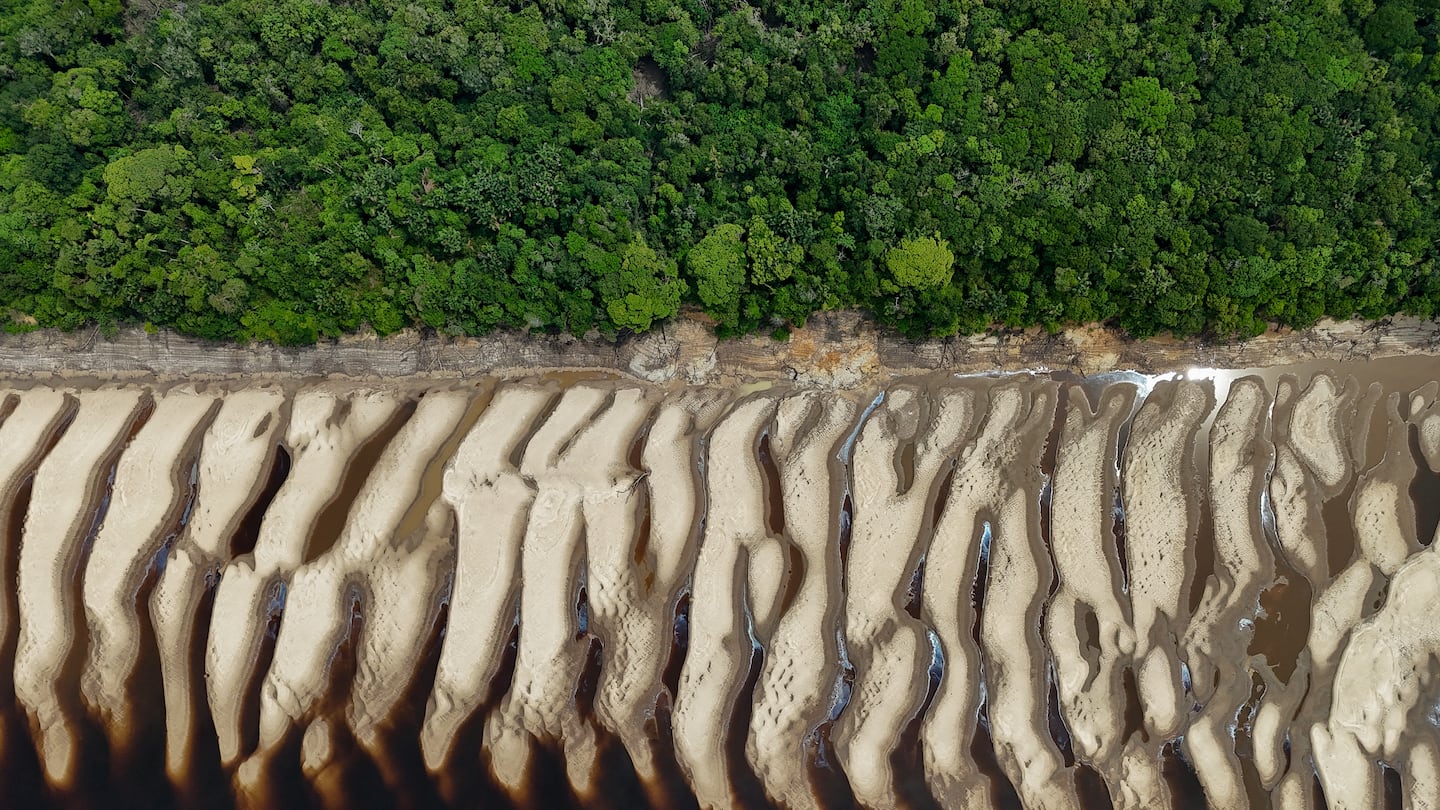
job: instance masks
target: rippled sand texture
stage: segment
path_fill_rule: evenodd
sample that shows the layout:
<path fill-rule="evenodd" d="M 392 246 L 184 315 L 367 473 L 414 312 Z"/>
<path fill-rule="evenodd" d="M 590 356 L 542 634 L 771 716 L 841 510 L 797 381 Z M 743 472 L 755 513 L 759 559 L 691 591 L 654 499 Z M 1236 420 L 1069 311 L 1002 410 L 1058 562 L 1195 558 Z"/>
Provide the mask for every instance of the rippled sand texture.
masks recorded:
<path fill-rule="evenodd" d="M 1440 807 L 1440 550 L 1440 361 L 1412 357 L 1368 367 L 1267 369 L 1189 376 L 914 378 L 868 393 L 756 385 L 736 390 L 653 386 L 597 374 L 385 386 L 350 383 L 99 384 L 0 388 L 1 649 L 0 795 L 30 805 L 110 807 L 142 785 L 149 806 L 766 807 Z"/>

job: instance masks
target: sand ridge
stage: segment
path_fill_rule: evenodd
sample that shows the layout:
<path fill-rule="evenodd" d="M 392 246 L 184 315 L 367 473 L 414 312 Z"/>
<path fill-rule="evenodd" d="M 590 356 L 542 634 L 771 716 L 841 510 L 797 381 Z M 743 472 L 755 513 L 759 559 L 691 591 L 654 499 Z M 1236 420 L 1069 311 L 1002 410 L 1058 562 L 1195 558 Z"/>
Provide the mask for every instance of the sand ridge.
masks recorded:
<path fill-rule="evenodd" d="M 855 678 L 850 699 L 833 732 L 837 752 L 857 799 L 865 806 L 882 807 L 895 804 L 896 777 L 889 764 L 903 730 L 919 711 L 927 690 L 927 669 L 932 657 L 927 628 L 905 610 L 915 569 L 926 557 L 925 528 L 933 532 L 931 510 L 940 488 L 949 484 L 940 477 L 942 470 L 954 464 L 953 454 L 976 420 L 977 393 L 969 388 L 941 389 L 932 400 L 916 388 L 900 387 L 888 393 L 863 426 L 853 450 L 851 467 L 854 520 L 846 569 L 847 599 L 844 611 L 844 640 Z M 906 456 L 914 458 L 909 472 L 904 471 Z"/>
<path fill-rule="evenodd" d="M 673 718 L 676 753 L 702 807 L 729 806 L 734 803 L 729 777 L 729 757 L 724 745 L 728 723 L 745 676 L 751 666 L 754 641 L 749 601 L 763 596 L 749 591 L 757 574 L 762 578 L 768 573 L 756 570 L 750 559 L 752 550 L 770 540 L 765 520 L 764 479 L 757 453 L 778 404 L 773 396 L 756 395 L 738 404 L 711 434 L 706 474 L 710 505 L 695 569 L 690 623 L 691 629 L 689 652 L 681 671 Z"/>
<path fill-rule="evenodd" d="M 1138 390 L 1131 384 L 1109 386 L 1094 409 L 1079 386 L 1067 389 L 1062 430 L 1053 477 L 1050 522 L 1050 545 L 1060 586 L 1049 604 L 1045 637 L 1052 655 L 1059 703 L 1077 756 L 1097 769 L 1116 794 L 1122 777 L 1118 755 L 1125 736 L 1122 672 L 1135 648 L 1129 601 L 1122 592 L 1123 578 L 1114 537 L 1119 470 L 1117 464 L 1120 429 L 1136 408 Z"/>
<path fill-rule="evenodd" d="M 804 749 L 829 714 L 831 694 L 839 675 L 838 614 L 840 592 L 839 517 L 845 479 L 837 468 L 840 444 L 853 429 L 858 407 L 850 399 L 812 394 L 787 398 L 776 411 L 774 438 L 770 445 L 778 475 L 784 514 L 782 537 L 772 537 L 769 556 L 752 555 L 751 566 L 767 564 L 784 575 L 766 602 L 753 609 L 756 639 L 766 651 L 755 690 L 745 755 L 773 801 L 796 810 L 817 806 L 808 768 L 814 753 Z"/>
<path fill-rule="evenodd" d="M 395 396 L 377 391 L 355 391 L 346 396 L 323 390 L 300 393 L 294 401 L 284 445 L 291 458 L 291 472 L 275 494 L 259 530 L 253 550 L 230 560 L 223 570 L 215 593 L 214 612 L 235 619 L 211 624 L 206 651 L 207 693 L 223 762 L 231 765 L 250 751 L 242 749 L 242 715 L 268 623 L 279 618 L 284 592 L 308 552 L 322 512 L 339 493 L 354 454 L 396 415 L 400 403 Z"/>
<path fill-rule="evenodd" d="M 168 552 L 165 547 L 183 527 L 195 474 L 194 455 L 201 432 L 217 407 L 220 395 L 186 386 L 154 394 L 154 410 L 121 455 L 116 468 L 109 507 L 96 537 L 83 579 L 83 598 L 90 636 L 87 659 L 82 677 L 82 694 L 90 711 L 98 715 L 106 726 L 119 732 L 118 745 L 124 745 L 131 735 L 130 718 L 133 711 L 130 683 L 142 655 L 153 655 L 154 651 L 141 649 L 148 631 L 128 609 L 139 598 L 143 580 L 152 575 L 157 556 Z"/>
<path fill-rule="evenodd" d="M 1122 498 L 1127 519 L 1126 557 L 1136 644 L 1133 669 L 1149 735 L 1155 740 L 1171 739 L 1179 730 L 1187 708 L 1178 651 L 1188 608 L 1185 602 L 1194 568 L 1194 544 L 1203 496 L 1194 491 L 1193 448 L 1200 425 L 1215 403 L 1209 382 L 1182 381 L 1161 383 L 1151 393 L 1135 416 L 1124 456 Z"/>
<path fill-rule="evenodd" d="M 1038 536 L 1042 474 L 1038 466 L 1057 407 L 1057 387 L 1048 382 L 1000 385 L 990 391 L 990 411 L 973 444 L 962 451 L 935 545 L 945 536 L 957 541 L 977 537 L 987 560 L 984 606 L 979 618 L 987 713 L 998 763 L 1027 807 L 1060 808 L 1077 806 L 1072 780 L 1044 724 L 1049 679 L 1034 676 L 1046 668 L 1039 643 L 1040 611 L 1051 581 L 1050 558 Z M 934 703 L 921 729 L 933 794 L 942 801 L 962 785 L 954 771 L 965 750 L 956 746 L 953 729 L 967 725 L 974 711 L 976 673 L 959 674 L 958 668 L 946 668 Z M 934 623 L 947 653 L 974 621 L 955 599 L 939 564 L 925 572 L 942 584 L 924 590 L 923 615 Z M 951 514 L 959 520 L 952 528 L 945 523 Z"/>
<path fill-rule="evenodd" d="M 1209 805 L 1217 809 L 1250 807 L 1240 761 L 1229 738 L 1229 726 L 1250 697 L 1251 681 L 1247 650 L 1253 638 L 1259 593 L 1274 581 L 1274 558 L 1265 537 L 1262 500 L 1275 452 L 1268 436 L 1268 396 L 1263 379 L 1247 377 L 1233 383 L 1210 431 L 1210 498 L 1214 520 L 1214 570 L 1205 582 L 1199 604 L 1186 627 L 1181 649 L 1192 680 L 1191 692 L 1200 706 L 1184 738 L 1185 751 L 1196 765 Z M 1235 661 L 1246 662 L 1237 673 Z"/>
<path fill-rule="evenodd" d="M 167 768 L 156 789 L 189 795 L 196 779 L 219 773 L 244 806 L 287 806 L 297 784 L 327 808 L 392 797 L 397 804 L 795 806 L 1090 807 L 1105 792 L 1114 807 L 1217 806 L 1313 807 L 1321 787 L 1332 806 L 1373 807 L 1394 784 L 1411 807 L 1440 799 L 1440 742 L 1433 737 L 1435 553 L 1440 364 L 1420 358 L 1363 366 L 1196 372 L 1180 376 L 932 375 L 839 395 L 784 381 L 711 389 L 583 373 L 402 385 L 350 381 L 25 385 L 0 390 L 0 521 L 19 595 L 4 603 L 17 651 L 12 682 L 18 711 L 0 711 L 0 779 L 15 779 L 15 757 L 36 756 L 36 779 L 59 797 L 86 789 L 101 768 Z"/>
<path fill-rule="evenodd" d="M 384 645 L 392 627 L 400 644 L 414 644 L 415 629 L 424 623 L 413 614 L 426 612 L 430 606 L 424 597 L 398 610 L 377 613 L 359 627 L 360 638 L 354 638 L 354 611 L 374 598 L 375 581 L 396 575 L 395 567 L 419 563 L 421 569 L 430 570 L 426 552 L 434 552 L 436 528 L 429 524 L 415 554 L 396 555 L 395 546 L 411 539 L 394 535 L 421 492 L 423 475 L 439 449 L 455 430 L 469 402 L 468 393 L 442 390 L 421 398 L 415 411 L 384 449 L 375 470 L 360 491 L 335 546 L 295 571 L 287 592 L 272 667 L 266 676 L 260 699 L 259 748 L 249 760 L 262 764 L 290 731 L 315 719 L 312 714 L 323 711 L 329 685 L 325 676 L 338 647 L 347 640 L 357 649 L 358 667 L 365 669 L 372 645 Z M 414 665 L 413 648 L 400 647 L 396 663 L 402 666 Z M 369 712 L 363 702 L 350 710 L 364 718 Z"/>
<path fill-rule="evenodd" d="M 66 670 L 76 639 L 75 615 L 81 598 L 76 587 L 81 559 L 94 528 L 87 505 L 107 495 L 112 474 L 109 460 L 127 442 L 130 427 L 148 390 L 129 386 L 76 393 L 79 404 L 73 421 L 37 468 L 18 558 L 17 586 L 19 637 L 14 663 L 14 694 L 40 732 L 39 751 L 47 778 L 63 783 L 72 778 L 78 749 L 76 695 L 67 695 Z"/>
<path fill-rule="evenodd" d="M 189 759 L 196 713 L 204 703 L 197 699 L 198 675 L 190 662 L 197 637 L 197 618 L 202 602 L 218 582 L 218 574 L 229 556 L 231 535 L 259 494 L 253 484 L 261 479 L 276 453 L 276 435 L 282 430 L 287 399 L 277 386 L 239 389 L 225 398 L 201 439 L 195 502 L 189 520 L 168 553 L 158 582 L 149 601 L 160 655 L 167 723 L 167 767 L 172 774 L 184 773 Z"/>
<path fill-rule="evenodd" d="M 500 662 L 497 654 L 516 619 L 520 548 L 534 495 L 533 486 L 523 478 L 511 458 L 525 450 L 526 430 L 558 394 L 551 390 L 508 385 L 496 393 L 490 405 L 463 440 L 444 472 L 442 499 L 454 510 L 459 549 L 450 605 L 450 620 L 468 632 L 446 636 L 420 738 L 427 766 L 438 771 L 448 759 L 458 727 L 469 719 L 484 699 Z"/>

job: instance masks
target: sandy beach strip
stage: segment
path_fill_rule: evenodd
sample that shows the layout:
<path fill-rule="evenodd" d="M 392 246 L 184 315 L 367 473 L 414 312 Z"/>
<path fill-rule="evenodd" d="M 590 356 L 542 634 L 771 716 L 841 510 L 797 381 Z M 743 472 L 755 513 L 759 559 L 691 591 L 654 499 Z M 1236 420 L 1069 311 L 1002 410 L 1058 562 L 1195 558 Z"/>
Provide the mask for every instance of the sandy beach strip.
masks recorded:
<path fill-rule="evenodd" d="M 381 453 L 374 469 L 363 485 L 336 544 L 319 557 L 298 568 L 291 581 L 270 670 L 265 677 L 260 704 L 260 747 L 251 758 L 263 761 L 293 727 L 308 721 L 332 687 L 328 675 L 334 653 L 350 633 L 352 612 L 360 611 L 362 638 L 352 640 L 357 649 L 357 660 L 365 656 L 364 643 L 374 633 L 413 628 L 418 623 L 404 612 L 369 611 L 370 579 L 379 575 L 383 553 L 394 545 L 396 532 L 420 495 L 424 475 L 443 445 L 454 432 L 469 403 L 468 393 L 442 390 L 428 393 L 419 400 L 415 411 Z M 406 611 L 427 611 L 430 604 L 407 604 Z"/>
<path fill-rule="evenodd" d="M 1406 559 L 1421 548 L 1416 537 L 1415 513 L 1410 501 L 1409 487 L 1416 474 L 1416 463 L 1409 448 L 1410 426 L 1399 414 L 1399 392 L 1391 392 L 1383 404 L 1385 423 L 1384 456 L 1380 462 L 1360 474 L 1352 501 L 1352 522 L 1359 552 L 1388 577 L 1393 576 Z"/>
<path fill-rule="evenodd" d="M 147 389 L 129 386 L 78 392 L 79 407 L 73 422 L 38 467 L 18 555 L 17 576 L 19 638 L 14 665 L 16 698 L 39 731 L 38 750 L 46 780 L 55 785 L 68 786 L 74 775 L 79 743 L 77 736 L 78 684 L 65 683 L 62 674 L 71 655 L 77 632 L 85 632 L 75 624 L 81 597 L 77 591 L 78 565 L 111 471 L 104 462 L 123 447 Z"/>
<path fill-rule="evenodd" d="M 358 450 L 398 413 L 399 401 L 394 394 L 364 389 L 345 394 L 323 389 L 299 392 L 294 398 L 284 444 L 292 458 L 292 469 L 263 517 L 253 551 L 227 562 L 216 590 L 213 614 L 227 619 L 211 622 L 206 648 L 207 695 L 223 764 L 230 766 L 250 751 L 242 749 L 243 712 L 257 679 L 258 659 L 269 622 L 278 616 L 290 578 L 304 560 L 321 515 L 336 496 Z M 253 745 L 255 729 L 251 718 L 248 745 Z"/>
<path fill-rule="evenodd" d="M 912 575 L 930 550 L 930 536 L 939 534 L 931 513 L 953 467 L 955 454 L 976 423 L 977 395 L 971 388 L 940 387 L 932 394 L 915 386 L 902 386 L 889 391 L 863 424 L 851 454 L 852 531 L 845 571 L 844 640 L 855 678 L 849 700 L 831 732 L 836 752 L 858 801 L 866 807 L 889 807 L 897 802 L 895 776 L 890 762 L 905 728 L 914 720 L 926 697 L 932 651 L 925 626 L 906 611 Z M 906 454 L 913 456 L 913 469 L 903 481 Z"/>
<path fill-rule="evenodd" d="M 1260 592 L 1272 584 L 1275 573 L 1273 556 L 1262 525 L 1262 498 L 1275 450 L 1265 434 L 1270 400 L 1263 381 L 1249 376 L 1233 383 L 1210 431 L 1210 499 L 1214 528 L 1214 570 L 1204 585 L 1200 603 L 1187 626 L 1182 646 L 1192 680 L 1192 693 L 1202 707 L 1191 719 L 1183 743 L 1211 808 L 1243 810 L 1250 804 L 1235 747 L 1234 719 L 1251 694 L 1251 670 L 1247 662 Z"/>
<path fill-rule="evenodd" d="M 49 448 L 49 442 L 61 425 L 75 400 L 64 390 L 39 387 L 11 394 L 15 406 L 0 424 L 0 517 L 7 533 L 12 521 L 12 510 L 18 506 L 17 494 Z M 0 546 L 0 572 L 7 581 L 14 581 L 20 538 L 6 536 Z M 0 632 L 7 641 L 17 632 L 16 619 L 10 605 L 11 597 L 0 598 Z"/>
<path fill-rule="evenodd" d="M 974 521 L 991 520 L 988 577 L 980 620 L 980 639 L 985 667 L 985 699 L 997 761 L 1027 808 L 1077 808 L 1073 779 L 1048 731 L 1048 677 L 1038 675 L 1047 670 L 1048 658 L 1040 641 L 1041 610 L 1052 581 L 1051 562 L 1040 535 L 1041 457 L 1055 416 L 1058 392 L 1054 382 L 999 385 L 991 391 L 989 415 L 977 441 L 963 453 L 955 479 L 970 482 L 950 503 L 974 514 Z M 925 744 L 945 738 L 946 729 L 974 722 L 970 708 L 979 696 L 978 678 L 950 682 L 948 670 L 921 734 Z M 967 630 L 973 621 L 964 607 L 927 601 L 932 592 L 952 593 L 954 588 L 926 588 L 927 615 L 933 615 L 941 638 Z M 955 625 L 941 631 L 941 614 Z M 926 772 L 934 785 L 938 774 Z M 927 768 L 940 763 L 927 760 Z M 956 581 L 946 576 L 938 582 Z"/>
<path fill-rule="evenodd" d="M 356 669 L 345 714 L 355 738 L 388 776 L 391 764 L 383 734 L 389 730 L 402 702 L 410 692 L 429 643 L 436 632 L 442 602 L 448 595 L 455 554 L 452 513 L 448 505 L 438 499 L 431 501 L 422 526 L 404 537 L 397 533 L 392 544 L 379 548 L 364 567 L 363 621 L 357 646 Z"/>
<path fill-rule="evenodd" d="M 1150 736 L 1157 741 L 1169 740 L 1179 732 L 1188 708 L 1182 682 L 1178 646 L 1188 614 L 1188 593 L 1194 565 L 1194 544 L 1203 494 L 1194 492 L 1196 481 L 1192 453 L 1196 433 L 1215 402 L 1212 387 L 1208 381 L 1176 381 L 1157 384 L 1135 417 L 1124 455 L 1122 496 L 1127 522 L 1126 552 L 1136 647 L 1133 658 L 1138 690 Z"/>
<path fill-rule="evenodd" d="M 1291 722 L 1303 713 L 1313 718 L 1324 711 L 1335 659 L 1349 631 L 1364 615 L 1363 603 L 1374 586 L 1376 572 L 1364 558 L 1355 554 L 1335 573 L 1330 572 L 1331 544 L 1348 542 L 1354 525 L 1328 526 L 1321 506 L 1351 486 L 1360 465 L 1353 456 L 1352 431 L 1367 432 L 1368 419 L 1362 420 L 1355 406 L 1358 387 L 1352 380 L 1342 387 L 1329 373 L 1315 373 L 1303 390 L 1292 376 L 1281 377 L 1275 401 L 1275 469 L 1269 488 L 1281 558 L 1307 579 L 1311 595 L 1309 629 L 1290 676 L 1282 681 L 1268 655 L 1258 669 L 1266 688 L 1256 708 L 1251 736 L 1252 758 L 1261 784 L 1280 802 L 1308 790 L 1312 770 L 1310 741 L 1305 733 L 1289 734 Z M 1300 584 L 1285 584 L 1286 593 Z M 1331 538 L 1331 530 L 1345 533 Z"/>
<path fill-rule="evenodd" d="M 194 712 L 205 707 L 196 697 L 200 673 L 192 666 L 193 649 L 205 639 L 209 628 L 197 623 L 204 594 L 215 586 L 220 570 L 228 560 L 232 533 L 255 500 L 282 433 L 284 394 L 278 387 L 256 387 L 228 393 L 202 438 L 196 496 L 191 518 L 168 555 L 158 583 L 151 596 L 150 609 L 160 656 L 165 698 L 167 768 L 173 779 L 182 777 L 189 761 L 195 720 Z"/>
<path fill-rule="evenodd" d="M 635 561 L 645 494 L 643 469 L 632 464 L 632 451 L 656 405 L 649 391 L 632 387 L 616 388 L 607 407 L 568 447 L 556 470 L 579 487 L 583 521 L 587 630 L 600 644 L 601 662 L 593 705 L 599 727 L 618 738 L 633 761 L 644 762 L 651 753 L 646 723 L 653 706 L 643 705 L 654 683 L 639 679 L 632 662 L 663 642 L 662 628 L 653 621 L 655 614 L 650 595 L 643 592 L 644 574 Z M 571 785 L 583 802 L 594 802 L 595 773 L 584 770 L 593 766 L 594 753 L 582 748 L 568 770 L 575 774 Z M 569 758 L 570 743 L 563 741 Z"/>
<path fill-rule="evenodd" d="M 516 620 L 519 588 L 519 558 L 535 490 L 510 459 L 525 450 L 524 443 L 551 400 L 558 396 L 554 391 L 526 385 L 504 385 L 497 391 L 487 409 L 465 437 L 445 470 L 442 499 L 453 509 L 456 522 L 457 552 L 448 623 L 465 631 L 446 634 L 421 734 L 421 745 L 427 767 L 436 772 L 448 761 L 458 732 L 486 698 L 498 668 L 505 641 Z"/>
<path fill-rule="evenodd" d="M 1414 715 L 1428 715 L 1437 692 L 1431 664 L 1440 651 L 1440 628 L 1433 619 L 1440 610 L 1440 552 L 1433 546 L 1410 557 L 1394 575 L 1384 607 L 1353 630 L 1336 670 L 1328 719 L 1310 730 L 1317 768 L 1331 808 L 1359 808 L 1380 806 L 1378 759 L 1399 766 L 1411 764 L 1406 773 L 1411 782 L 1407 806 L 1424 806 L 1418 799 L 1438 793 L 1432 758 L 1419 757 L 1407 763 L 1407 754 L 1415 750 L 1412 734 L 1424 741 L 1433 757 L 1434 728 Z"/>
<path fill-rule="evenodd" d="M 1138 391 L 1133 384 L 1107 386 L 1094 410 L 1079 385 L 1067 388 L 1064 420 L 1052 482 L 1050 539 L 1059 585 L 1047 612 L 1045 639 L 1051 653 L 1061 711 L 1077 757 L 1096 768 L 1114 793 L 1118 793 L 1126 700 L 1121 673 L 1135 645 L 1114 535 L 1114 512 L 1118 483 L 1117 451 L 1120 428 L 1133 411 Z"/>
<path fill-rule="evenodd" d="M 837 642 L 840 593 L 839 516 L 845 478 L 838 462 L 841 442 L 850 434 L 858 410 L 848 398 L 811 394 L 788 397 L 777 409 L 773 447 L 785 512 L 785 537 L 768 540 L 782 546 L 785 573 L 778 604 L 765 616 L 757 615 L 756 625 L 766 654 L 757 684 L 747 743 L 747 759 L 773 801 L 795 810 L 819 806 L 808 776 L 813 753 L 805 745 L 828 715 L 830 698 L 840 673 Z"/>
<path fill-rule="evenodd" d="M 752 643 L 747 589 L 751 578 L 749 548 L 769 537 L 765 514 L 764 477 L 756 451 L 762 432 L 768 429 L 778 404 L 774 396 L 756 395 L 736 405 L 717 425 L 710 438 L 706 471 L 708 508 L 704 535 L 695 566 L 690 623 L 690 645 L 681 671 L 673 719 L 676 754 L 701 807 L 728 807 L 735 801 L 729 779 L 730 765 L 726 744 L 735 703 L 751 664 Z"/>
<path fill-rule="evenodd" d="M 109 508 L 98 533 L 84 575 L 83 598 L 89 633 L 87 657 L 81 678 L 82 694 L 91 713 L 110 731 L 116 744 L 128 744 L 134 707 L 129 688 L 142 652 L 141 647 L 146 628 L 141 628 L 137 605 L 143 581 L 151 574 L 168 538 L 165 532 L 179 529 L 178 520 L 191 492 L 192 465 L 198 440 L 219 396 L 212 392 L 200 393 L 190 386 L 155 394 L 153 412 L 119 458 Z"/>
<path fill-rule="evenodd" d="M 583 485 L 560 467 L 567 449 L 605 408 L 611 393 L 602 387 L 581 385 L 565 390 L 554 410 L 533 435 L 521 461 L 521 473 L 532 482 L 536 492 L 521 550 L 520 630 L 515 669 L 510 689 L 485 723 L 485 745 L 494 777 L 511 795 L 522 797 L 536 739 L 562 747 L 570 783 L 583 785 L 590 777 L 595 753 L 594 729 L 577 718 L 571 707 L 589 643 L 580 631 L 577 610 L 583 570 Z M 616 441 L 628 450 L 630 436 Z"/>

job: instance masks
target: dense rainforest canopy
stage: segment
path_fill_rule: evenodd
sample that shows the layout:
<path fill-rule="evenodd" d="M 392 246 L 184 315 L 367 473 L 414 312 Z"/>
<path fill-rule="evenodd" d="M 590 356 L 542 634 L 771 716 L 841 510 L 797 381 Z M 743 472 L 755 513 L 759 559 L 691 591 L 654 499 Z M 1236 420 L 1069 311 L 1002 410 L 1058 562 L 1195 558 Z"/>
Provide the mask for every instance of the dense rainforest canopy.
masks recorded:
<path fill-rule="evenodd" d="M 516 0 L 9 0 L 0 12 L 0 317 L 10 328 L 148 323 L 207 337 L 309 342 L 369 324 L 383 334 L 411 324 L 476 335 L 498 327 L 619 333 L 652 329 L 687 305 L 704 309 L 725 331 L 782 330 L 820 309 L 860 307 L 911 335 L 1108 320 L 1135 334 L 1256 334 L 1268 321 L 1304 326 L 1324 316 L 1434 315 L 1440 305 L 1440 80 L 1438 0 L 761 0 Z"/>

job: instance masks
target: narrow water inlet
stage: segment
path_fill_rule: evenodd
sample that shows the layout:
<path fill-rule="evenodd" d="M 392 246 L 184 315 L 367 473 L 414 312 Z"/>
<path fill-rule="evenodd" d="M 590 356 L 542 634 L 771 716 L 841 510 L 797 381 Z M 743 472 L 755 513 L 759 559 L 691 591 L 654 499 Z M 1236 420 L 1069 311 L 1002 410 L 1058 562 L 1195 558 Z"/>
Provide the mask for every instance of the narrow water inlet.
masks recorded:
<path fill-rule="evenodd" d="M 191 431 L 156 461 L 167 489 L 141 505 L 121 474 L 171 396 L 197 395 L 193 386 L 125 383 L 120 399 L 90 396 L 117 386 L 0 386 L 0 573 L 11 580 L 0 616 L 5 658 L 0 715 L 0 792 L 36 807 L 105 804 L 106 791 L 151 780 L 157 807 L 339 802 L 351 806 L 799 807 L 1120 805 L 1122 795 L 1176 807 L 1268 804 L 1297 789 L 1368 807 L 1440 794 L 1439 773 L 1408 757 L 1429 738 L 1416 719 L 1440 699 L 1440 635 L 1420 631 L 1440 606 L 1440 590 L 1401 584 L 1440 581 L 1440 475 L 1425 453 L 1440 436 L 1440 360 L 1418 357 L 1363 364 L 1086 379 L 1038 374 L 905 379 L 881 390 L 824 393 L 778 385 L 751 392 L 667 389 L 597 374 L 398 385 L 240 381 L 208 385 Z M 223 541 L 197 554 L 194 624 L 181 636 L 159 632 L 157 583 L 183 564 L 194 520 L 216 525 Z M 69 551 L 57 553 L 33 495 L 79 459 Z M 136 700 L 124 719 L 94 710 L 80 667 L 91 660 Z M 242 435 L 223 435 L 217 409 L 251 389 L 272 397 Z M 134 571 L 117 604 L 83 598 L 97 564 Z M 215 452 L 227 441 L 259 457 L 228 491 Z M 266 565 L 253 612 L 232 613 L 219 596 Z M 293 404 L 323 388 L 338 404 L 306 434 Z M 132 547 L 107 545 L 106 523 L 153 515 Z M 217 741 L 227 698 L 236 706 L 238 755 L 224 762 Z M 458 678 L 446 667 L 482 639 L 485 678 Z M 296 657 L 323 624 L 341 629 L 313 669 Z M 63 664 L 54 695 L 29 688 L 47 655 Z M 105 626 L 127 627 L 140 652 L 110 656 Z M 1221 408 L 1259 389 L 1259 416 L 1226 419 Z M 73 648 L 51 654 L 37 646 L 58 620 Z M 79 741 L 73 768 L 39 720 Z M 192 692 L 181 696 L 158 662 L 177 659 Z M 1046 392 L 1061 398 L 1045 418 L 1024 419 Z M 1015 682 L 1011 660 L 1031 660 L 1037 683 Z M 222 679 L 215 667 L 240 656 L 253 668 Z M 1368 723 L 1406 729 L 1394 738 L 1356 733 Z M 1367 703 L 1380 689 L 1407 696 L 1404 706 Z M 1086 547 L 1056 543 L 1084 519 Z M 311 484 L 302 528 L 287 513 Z M 962 705 L 959 733 L 932 726 Z M 1378 672 L 1372 662 L 1388 657 L 1414 666 Z M 499 629 L 480 631 L 461 616 L 484 615 Z M 64 435 L 115 422 L 113 435 Z M 425 736 L 443 741 L 441 760 L 420 744 Z M 314 687 L 302 701 L 285 692 L 293 682 Z"/>

